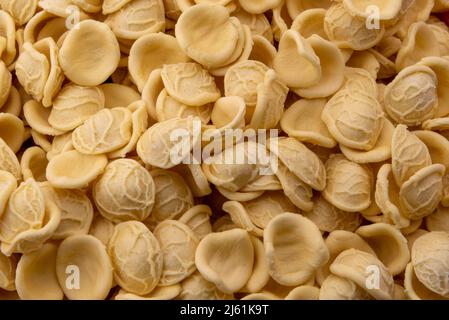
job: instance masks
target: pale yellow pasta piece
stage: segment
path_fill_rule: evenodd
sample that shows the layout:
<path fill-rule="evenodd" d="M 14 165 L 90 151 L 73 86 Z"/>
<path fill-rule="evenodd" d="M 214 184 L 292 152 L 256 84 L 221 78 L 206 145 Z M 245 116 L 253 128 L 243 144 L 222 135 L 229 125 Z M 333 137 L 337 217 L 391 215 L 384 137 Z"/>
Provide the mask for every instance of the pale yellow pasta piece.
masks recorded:
<path fill-rule="evenodd" d="M 0 194 L 0 218 L 3 213 L 5 209 L 8 202 L 8 200 L 10 196 L 14 191 L 17 187 L 17 182 L 16 177 L 11 174 L 10 172 L 2 170 L 0 170 L 0 187 L 2 191 Z"/>
<path fill-rule="evenodd" d="M 282 191 L 267 191 L 262 195 L 253 200 L 247 201 L 242 203 L 249 217 L 254 225 L 261 229 L 265 229 L 269 222 L 276 216 L 285 212 L 297 212 L 298 210 L 290 200 L 286 197 Z"/>
<path fill-rule="evenodd" d="M 258 175 L 260 176 L 256 178 L 249 183 L 244 187 L 240 190 L 244 192 L 261 191 L 278 190 L 282 190 L 282 186 L 280 181 L 279 180 L 276 175 Z"/>
<path fill-rule="evenodd" d="M 271 297 L 269 298 L 276 300 L 283 299 L 297 286 L 288 286 L 282 285 L 277 282 L 271 277 L 270 278 L 266 286 L 262 289 L 261 294 L 266 297 Z M 312 276 L 302 285 L 314 285 L 314 276 Z"/>
<path fill-rule="evenodd" d="M 440 21 L 439 19 L 432 16 L 431 16 L 427 22 L 427 23 L 431 29 L 435 36 L 438 43 L 440 55 L 445 56 L 449 54 L 449 46 L 448 42 L 449 38 L 449 31 L 448 27 L 445 23 Z"/>
<path fill-rule="evenodd" d="M 5 113 L 0 113 L 0 137 L 3 143 L 5 143 L 14 153 L 18 152 L 21 146 L 24 141 L 25 133 L 25 127 L 23 121 L 18 117 L 11 114 Z"/>
<path fill-rule="evenodd" d="M 224 76 L 227 70 L 232 66 L 240 62 L 248 60 L 251 54 L 253 42 L 250 28 L 246 25 L 237 23 L 238 19 L 236 20 L 231 20 L 232 24 L 234 24 L 236 28 L 241 29 L 241 35 L 239 38 L 239 42 L 242 45 L 236 47 L 233 54 L 226 64 L 222 66 L 215 68 L 211 68 L 210 72 L 213 76 L 218 77 Z"/>
<path fill-rule="evenodd" d="M 121 8 L 128 3 L 132 1 L 133 0 L 103 0 L 102 9 L 102 11 L 103 15 L 107 15 L 114 12 L 118 11 Z"/>
<path fill-rule="evenodd" d="M 90 13 L 97 13 L 101 11 L 102 9 L 102 0 L 72 0 L 72 4 L 73 3 L 79 7 L 84 11 Z"/>
<path fill-rule="evenodd" d="M 180 174 L 185 180 L 191 190 L 194 197 L 202 197 L 211 194 L 212 190 L 208 181 L 202 169 L 200 164 L 188 164 L 184 165 L 182 164 L 173 168 L 173 170 Z"/>
<path fill-rule="evenodd" d="M 431 291 L 444 297 L 449 299 L 447 271 L 447 267 L 449 256 L 448 248 L 449 236 L 447 232 L 432 231 L 418 238 L 414 243 L 412 250 L 412 262 L 415 274 L 421 283 Z"/>
<path fill-rule="evenodd" d="M 292 90 L 301 97 L 310 98 L 322 98 L 330 96 L 336 92 L 341 86 L 344 80 L 343 72 L 345 67 L 345 61 L 341 52 L 337 46 L 331 42 L 322 38 L 317 35 L 313 35 L 306 40 L 310 45 L 319 59 L 320 61 L 321 75 L 319 80 L 316 84 L 309 86 L 296 88 Z M 300 72 L 303 74 L 304 70 Z"/>
<path fill-rule="evenodd" d="M 61 212 L 61 220 L 58 227 L 53 234 L 52 239 L 61 240 L 73 235 L 83 234 L 87 234 L 91 225 L 93 217 L 93 207 L 91 201 L 84 191 L 77 189 L 72 190 L 52 188 L 50 184 L 47 183 L 40 187 L 47 188 L 48 192 L 53 196 L 53 200 L 60 210 Z"/>
<path fill-rule="evenodd" d="M 2 170 L 11 173 L 18 181 L 21 177 L 21 168 L 18 160 L 16 155 L 15 154 L 4 140 L 0 137 L 0 170 Z"/>
<path fill-rule="evenodd" d="M 433 164 L 438 163 L 442 164 L 447 168 L 449 168 L 449 142 L 446 138 L 439 134 L 435 132 L 423 130 L 412 131 L 426 146 L 429 151 Z"/>
<path fill-rule="evenodd" d="M 55 42 L 52 38 L 47 37 L 33 44 L 33 47 L 39 52 L 44 54 L 49 64 L 50 69 L 49 70 L 48 78 L 43 89 L 42 103 L 44 107 L 48 107 L 52 105 L 54 97 L 56 96 L 60 89 L 63 83 L 64 79 L 64 75 L 60 66 L 58 58 L 59 49 Z"/>
<path fill-rule="evenodd" d="M 368 1 L 360 0 L 343 0 L 343 3 L 348 10 L 354 14 L 361 17 L 365 18 L 369 18 L 373 11 L 369 9 L 371 5 L 377 9 L 378 19 L 383 20 L 390 20 L 396 18 L 399 14 L 402 8 L 402 0 L 372 0 Z"/>
<path fill-rule="evenodd" d="M 238 18 L 242 24 L 248 25 L 250 29 L 253 36 L 256 35 L 262 36 L 268 40 L 269 42 L 273 42 L 273 35 L 270 24 L 267 18 L 264 14 L 252 14 L 244 10 L 240 9 L 232 13 L 232 15 Z"/>
<path fill-rule="evenodd" d="M 189 117 L 187 118 L 174 118 L 155 124 L 142 134 L 137 143 L 137 152 L 140 158 L 147 164 L 164 169 L 171 168 L 183 162 L 190 154 L 190 152 L 199 141 L 201 130 L 196 130 L 195 125 L 200 122 L 199 118 Z M 188 135 L 188 148 L 183 147 L 181 148 L 179 139 L 182 139 L 183 144 L 185 144 L 186 138 L 186 132 Z"/>
<path fill-rule="evenodd" d="M 18 116 L 21 114 L 22 108 L 22 104 L 21 97 L 17 89 L 13 86 L 11 86 L 11 87 L 8 98 L 4 104 L 0 109 L 2 112 L 9 113 L 13 115 Z"/>
<path fill-rule="evenodd" d="M 223 211 L 227 212 L 230 216 L 232 220 L 237 227 L 245 230 L 254 236 L 259 237 L 263 237 L 263 229 L 259 228 L 252 222 L 251 218 L 248 214 L 244 207 L 240 202 L 236 201 L 228 201 L 223 204 L 222 209 Z"/>
<path fill-rule="evenodd" d="M 126 290 L 121 289 L 115 297 L 114 300 L 170 300 L 174 299 L 181 293 L 182 287 L 178 284 L 173 285 L 161 287 L 156 287 L 150 294 L 140 296 L 126 291 Z"/>
<path fill-rule="evenodd" d="M 89 155 L 83 154 L 75 150 L 64 152 L 52 158 L 47 166 L 46 175 L 47 179 L 54 187 L 72 189 L 82 188 L 86 187 L 102 173 L 107 164 L 107 157 L 104 155 Z"/>
<path fill-rule="evenodd" d="M 351 56 L 346 65 L 350 67 L 363 69 L 369 72 L 373 79 L 377 79 L 381 66 L 377 58 L 373 53 L 373 49 L 362 51 L 355 51 Z M 395 70 L 392 72 L 395 73 Z"/>
<path fill-rule="evenodd" d="M 418 227 L 418 229 L 411 233 L 407 235 L 406 234 L 407 244 L 410 252 L 411 252 L 413 245 L 416 240 L 417 239 L 423 235 L 429 232 L 429 231 L 423 229 L 419 229 Z M 436 231 L 438 230 L 434 230 L 432 231 Z M 406 271 L 407 273 L 407 269 L 406 267 Z"/>
<path fill-rule="evenodd" d="M 332 276 L 329 269 L 330 266 L 338 255 L 342 252 L 348 249 L 354 248 L 368 253 L 376 256 L 376 254 L 367 242 L 363 240 L 360 236 L 352 232 L 341 230 L 337 230 L 330 232 L 325 240 L 325 244 L 329 251 L 329 261 L 316 271 L 316 279 L 317 283 L 323 287 L 326 279 Z"/>
<path fill-rule="evenodd" d="M 22 256 L 17 266 L 16 275 L 16 280 L 15 280 L 19 297 L 23 300 L 33 300 L 37 299 L 42 300 L 62 300 L 64 295 L 57 278 L 56 271 L 56 258 L 58 246 L 52 243 L 47 243 L 37 250 Z"/>
<path fill-rule="evenodd" d="M 93 218 L 90 228 L 89 233 L 89 234 L 95 237 L 101 241 L 105 246 L 107 246 L 112 235 L 114 231 L 114 225 L 111 221 L 106 219 L 102 216 L 98 214 Z"/>
<path fill-rule="evenodd" d="M 224 77 L 225 96 L 238 96 L 243 98 L 247 107 L 255 107 L 258 99 L 258 85 L 264 82 L 265 75 L 269 69 L 266 65 L 258 61 L 250 60 L 241 62 L 229 68 Z"/>
<path fill-rule="evenodd" d="M 254 261 L 254 249 L 249 235 L 245 230 L 239 229 L 232 230 L 210 234 L 202 239 L 197 248 L 195 256 L 195 264 L 202 276 L 216 285 L 218 289 L 226 293 L 238 292 L 247 282 L 251 275 Z M 240 250 L 234 250 L 237 246 Z"/>
<path fill-rule="evenodd" d="M 248 292 L 255 293 L 260 291 L 268 282 L 270 278 L 268 271 L 268 266 L 266 258 L 264 249 L 263 242 L 257 238 L 251 235 L 251 241 L 253 245 L 254 251 L 254 262 L 251 276 L 250 277 L 245 285 L 240 291 L 244 292 Z"/>
<path fill-rule="evenodd" d="M 436 115 L 438 106 L 437 87 L 438 81 L 435 73 L 429 67 L 414 65 L 404 69 L 397 75 L 393 81 L 388 84 L 385 90 L 385 98 L 384 102 L 385 109 L 389 116 L 395 121 L 399 123 L 411 126 L 416 126 L 421 124 L 425 121 L 432 118 Z"/>
<path fill-rule="evenodd" d="M 277 51 L 275 47 L 265 38 L 261 36 L 257 35 L 253 35 L 253 44 L 251 52 L 248 58 L 250 60 L 260 61 L 267 66 L 271 68 L 273 67 L 273 61 Z"/>
<path fill-rule="evenodd" d="M 320 8 L 312 8 L 303 11 L 296 16 L 293 21 L 291 27 L 292 30 L 295 30 L 301 34 L 304 38 L 308 38 L 313 35 L 317 35 L 324 39 L 327 39 L 327 36 L 324 30 L 324 20 L 326 12 L 326 9 Z M 290 3 L 294 3 L 294 1 L 287 1 L 287 9 L 289 4 Z"/>
<path fill-rule="evenodd" d="M 43 103 L 45 107 L 51 106 L 53 97 L 56 95 L 60 88 L 64 79 L 58 59 L 58 49 L 53 39 L 49 38 L 45 38 L 33 44 L 25 42 L 15 65 L 17 78 L 27 93 L 31 95 L 36 100 Z"/>
<path fill-rule="evenodd" d="M 8 67 L 14 61 L 17 52 L 16 47 L 16 30 L 15 23 L 12 17 L 6 11 L 0 10 L 0 38 L 4 43 L 4 49 L 0 51 L 0 57 L 3 61 Z"/>
<path fill-rule="evenodd" d="M 273 67 L 281 81 L 287 86 L 295 88 L 301 87 L 306 88 L 318 84 L 322 75 L 322 67 L 320 59 L 312 47 L 310 42 L 305 40 L 296 30 L 288 30 L 283 35 L 279 43 L 278 51 L 273 60 Z M 303 76 L 298 77 L 299 73 Z"/>
<path fill-rule="evenodd" d="M 383 111 L 377 99 L 369 94 L 361 91 L 353 91 L 349 88 L 337 92 L 327 103 L 321 115 L 321 118 L 327 126 L 329 131 L 334 138 L 341 144 L 354 149 L 369 151 L 374 147 L 382 131 L 383 123 Z"/>
<path fill-rule="evenodd" d="M 438 104 L 438 108 L 435 114 L 436 117 L 443 117 L 449 115 L 449 105 L 448 107 L 449 96 L 448 92 L 444 89 L 449 85 L 449 60 L 444 58 L 438 57 L 425 57 L 417 64 L 426 66 L 432 69 L 435 74 L 437 78 L 437 90 Z"/>
<path fill-rule="evenodd" d="M 270 9 L 272 9 L 280 5 L 282 1 L 280 0 L 270 0 L 266 1 L 258 0 L 240 0 L 238 1 L 241 7 L 248 12 L 254 14 L 260 14 Z"/>
<path fill-rule="evenodd" d="M 321 119 L 322 112 L 327 102 L 325 99 L 303 99 L 295 102 L 287 109 L 285 111 L 280 121 L 281 128 L 291 137 L 295 138 L 302 142 L 307 142 L 328 148 L 336 147 L 337 143 L 329 132 L 327 127 Z"/>
<path fill-rule="evenodd" d="M 197 271 L 181 283 L 182 290 L 178 297 L 181 300 L 229 300 L 234 297 L 221 291 L 216 287 L 214 283 L 208 281 Z"/>
<path fill-rule="evenodd" d="M 433 56 L 439 56 L 440 54 L 439 46 L 436 38 L 431 28 L 425 22 L 417 22 L 411 25 L 400 49 L 398 52 L 396 60 L 396 70 L 399 71 L 418 62 L 424 57 Z"/>
<path fill-rule="evenodd" d="M 431 231 L 442 231 L 449 232 L 449 209 L 440 205 L 434 212 L 426 217 L 425 218 L 425 224 L 428 230 Z"/>
<path fill-rule="evenodd" d="M 202 204 L 193 207 L 186 211 L 178 220 L 179 221 L 187 225 L 194 233 L 196 237 L 200 240 L 208 234 L 212 232 L 212 228 L 210 220 L 210 216 L 213 214 L 209 206 Z"/>
<path fill-rule="evenodd" d="M 106 218 L 114 222 L 118 222 L 130 220 L 136 220 L 143 221 L 149 216 L 153 207 L 155 200 L 155 185 L 153 179 L 148 171 L 136 161 L 131 159 L 120 159 L 111 162 L 107 165 L 102 175 L 96 181 L 93 190 L 93 197 L 97 207 L 102 215 Z"/>
<path fill-rule="evenodd" d="M 184 11 L 179 18 L 175 28 L 175 33 L 179 44 L 185 53 L 191 58 L 208 68 L 216 68 L 227 64 L 234 51 L 239 38 L 239 32 L 231 21 L 234 19 L 240 24 L 240 22 L 237 18 L 229 17 L 229 13 L 225 7 L 213 4 L 208 4 L 204 3 L 193 6 Z"/>
<path fill-rule="evenodd" d="M 117 38 L 134 40 L 138 39 L 144 35 L 157 32 L 164 31 L 165 27 L 164 6 L 162 0 L 134 0 L 121 7 L 119 10 L 108 15 L 104 23 L 109 26 Z"/>
<path fill-rule="evenodd" d="M 68 18 L 56 17 L 51 15 L 46 17 L 42 16 L 45 19 L 38 25 L 34 31 L 35 35 L 37 31 L 37 34 L 35 40 L 38 41 L 48 37 L 52 38 L 55 42 L 58 48 L 60 48 L 62 43 L 65 38 L 67 34 L 66 19 Z M 29 24 L 34 24 L 30 21 L 25 27 L 25 30 Z M 27 35 L 27 39 L 29 35 L 27 32 L 26 37 Z M 33 43 L 35 41 L 29 41 Z M 40 30 L 38 27 L 41 27 Z M 29 29 L 26 31 L 30 31 Z M 81 14 L 80 17 L 81 20 Z M 19 38 L 19 36 L 16 37 Z"/>
<path fill-rule="evenodd" d="M 342 3 L 335 3 L 327 10 L 324 21 L 324 25 L 325 31 L 329 39 L 333 42 L 340 48 L 350 48 L 356 50 L 365 50 L 375 46 L 382 38 L 385 32 L 384 26 L 381 23 L 380 28 L 366 28 L 366 19 L 351 14 Z"/>
<path fill-rule="evenodd" d="M 409 263 L 407 266 L 404 277 L 404 284 L 406 295 L 410 300 L 447 300 L 447 298 L 436 293 L 429 289 L 422 283 L 420 281 L 417 277 L 412 263 Z"/>
<path fill-rule="evenodd" d="M 442 178 L 445 172 L 445 167 L 440 164 L 432 164 L 416 172 L 401 186 L 400 193 L 400 203 L 409 218 L 413 220 L 418 220 L 432 213 L 437 207 L 442 197 L 442 191 L 443 187 Z"/>
<path fill-rule="evenodd" d="M 102 90 L 97 87 L 84 87 L 73 84 L 68 85 L 64 86 L 54 100 L 53 105 L 48 120 L 49 124 L 54 128 L 63 131 L 67 131 L 75 129 L 91 116 L 95 114 L 105 107 L 105 97 Z"/>
<path fill-rule="evenodd" d="M 214 103 L 210 117 L 213 125 L 222 131 L 224 130 L 231 129 L 243 128 L 245 124 L 245 119 L 246 107 L 244 99 L 238 96 L 229 96 L 220 98 Z"/>
<path fill-rule="evenodd" d="M 17 78 L 27 93 L 31 95 L 35 100 L 41 101 L 44 94 L 44 88 L 50 72 L 50 64 L 45 55 L 34 48 L 32 44 L 28 42 L 25 42 L 22 47 L 22 51 L 17 59 L 15 67 Z"/>
<path fill-rule="evenodd" d="M 72 3 L 72 1 L 70 0 L 39 0 L 38 5 L 40 8 L 54 15 L 59 16 L 64 18 L 69 16 L 70 14 L 69 10 L 67 10 Z"/>
<path fill-rule="evenodd" d="M 384 36 L 384 38 L 376 45 L 374 49 L 380 54 L 387 58 L 391 57 L 399 51 L 402 45 L 402 42 L 398 37 L 394 36 Z"/>
<path fill-rule="evenodd" d="M 319 292 L 319 300 L 372 300 L 373 298 L 364 290 L 354 282 L 348 279 L 344 278 L 331 274 L 323 282 Z"/>
<path fill-rule="evenodd" d="M 326 172 L 323 164 L 316 154 L 314 153 L 303 144 L 294 138 L 278 138 L 277 145 L 277 150 L 269 150 L 276 154 L 284 165 L 300 179 L 305 183 L 314 189 L 320 191 L 324 190 L 326 183 Z"/>
<path fill-rule="evenodd" d="M 397 275 L 404 271 L 410 259 L 410 253 L 407 244 L 407 240 L 400 231 L 390 224 L 382 223 L 374 223 L 374 224 L 363 226 L 357 229 L 355 233 L 360 236 L 369 244 L 376 254 L 378 258 L 386 267 L 393 276 Z"/>
<path fill-rule="evenodd" d="M 161 276 L 163 268 L 163 255 L 159 243 L 151 231 L 143 224 L 137 221 L 123 222 L 115 226 L 114 232 L 108 244 L 108 252 L 114 268 L 114 278 L 121 287 L 130 292 L 140 295 L 148 294 L 155 288 Z"/>
<path fill-rule="evenodd" d="M 1 253 L 0 254 L 0 288 L 7 291 L 13 291 L 17 290 L 16 283 L 17 257 L 13 255 L 13 256 L 8 257 Z"/>
<path fill-rule="evenodd" d="M 341 154 L 334 154 L 325 162 L 326 174 L 326 187 L 322 194 L 325 199 L 333 205 L 342 210 L 350 212 L 357 212 L 368 208 L 371 203 L 371 192 L 373 176 L 371 169 L 365 165 L 355 163 L 347 159 Z"/>
<path fill-rule="evenodd" d="M 119 84 L 111 83 L 106 83 L 99 86 L 99 87 L 103 92 L 105 100 L 104 105 L 105 108 L 109 108 L 122 107 L 127 106 L 136 101 L 140 99 L 140 94 L 136 90 L 131 87 Z"/>
<path fill-rule="evenodd" d="M 449 174 L 445 174 L 443 177 L 443 195 L 441 200 L 441 204 L 445 207 L 449 207 Z"/>
<path fill-rule="evenodd" d="M 357 163 L 371 163 L 385 161 L 391 159 L 391 143 L 394 130 L 393 124 L 387 119 L 383 117 L 383 124 L 381 133 L 375 145 L 371 150 L 367 151 L 360 150 L 349 148 L 343 145 L 340 145 L 340 149 L 343 154 L 350 160 Z"/>
<path fill-rule="evenodd" d="M 356 212 L 346 212 L 337 208 L 327 201 L 322 197 L 322 196 L 318 196 L 313 203 L 313 208 L 304 213 L 304 216 L 314 222 L 318 228 L 322 231 L 327 232 L 331 232 L 337 230 L 344 230 L 353 232 L 356 228 L 357 229 L 362 222 L 362 218 L 360 214 Z"/>
<path fill-rule="evenodd" d="M 145 101 L 139 100 L 132 103 L 127 107 L 132 113 L 131 117 L 132 123 L 132 129 L 131 136 L 127 144 L 121 148 L 112 152 L 108 154 L 109 158 L 124 158 L 129 153 L 135 151 L 138 141 L 141 136 L 145 131 L 148 127 L 148 116 Z"/>
<path fill-rule="evenodd" d="M 52 137 L 50 136 L 44 135 L 32 129 L 31 128 L 30 132 L 32 139 L 35 144 L 40 147 L 45 151 L 48 152 L 51 150 L 52 144 Z"/>
<path fill-rule="evenodd" d="M 278 6 L 272 9 L 272 13 L 271 26 L 273 31 L 274 37 L 277 42 L 279 42 L 282 37 L 283 34 L 288 31 L 290 24 L 291 26 L 292 20 L 288 13 L 288 11 L 284 1 L 281 1 Z"/>
<path fill-rule="evenodd" d="M 180 102 L 168 95 L 166 90 L 164 88 L 160 93 L 157 99 L 156 104 L 156 110 L 157 120 L 160 122 L 171 119 L 176 118 L 186 118 L 190 116 L 199 118 L 203 124 L 207 124 L 211 119 L 212 106 L 208 104 L 202 106 L 194 107 L 186 105 Z"/>
<path fill-rule="evenodd" d="M 132 132 L 132 114 L 130 110 L 122 107 L 110 109 L 103 109 L 91 116 L 80 126 L 73 131 L 72 136 L 73 145 L 75 149 L 84 154 L 97 155 L 117 150 L 121 148 L 127 144 L 131 138 Z"/>
<path fill-rule="evenodd" d="M 49 117 L 51 113 L 51 108 L 45 108 L 42 104 L 35 100 L 30 100 L 24 104 L 23 109 L 25 119 L 32 129 L 39 133 L 43 135 L 54 136 L 60 135 L 65 133 L 66 131 L 56 129 L 50 125 L 49 121 Z"/>
<path fill-rule="evenodd" d="M 48 160 L 47 160 L 45 151 L 38 147 L 31 147 L 26 149 L 22 156 L 20 161 L 21 169 L 23 175 L 23 179 L 26 180 L 29 178 L 32 178 L 37 181 L 40 182 L 46 181 L 46 169 L 48 164 Z"/>
<path fill-rule="evenodd" d="M 236 191 L 231 191 L 222 187 L 216 187 L 216 188 L 220 194 L 221 193 L 226 199 L 233 201 L 243 202 L 250 201 L 256 199 L 261 196 L 264 192 L 265 191 L 254 191 L 250 192 Z"/>
<path fill-rule="evenodd" d="M 310 211 L 313 207 L 313 203 L 312 199 L 313 193 L 312 188 L 304 182 L 299 178 L 284 165 L 278 162 L 278 168 L 275 174 L 278 178 L 281 184 L 283 192 L 288 199 L 297 207 L 302 210 L 306 211 Z"/>
<path fill-rule="evenodd" d="M 7 101 L 11 90 L 12 77 L 11 74 L 8 70 L 3 61 L 0 61 L 0 110 Z"/>
<path fill-rule="evenodd" d="M 221 187 L 232 192 L 237 192 L 251 181 L 256 178 L 259 169 L 255 161 L 251 161 L 251 157 L 254 160 L 254 151 L 260 151 L 261 147 L 254 142 L 247 141 L 249 142 L 242 142 L 224 149 L 223 151 L 209 159 L 208 161 L 202 164 L 203 171 L 209 182 L 213 183 L 217 187 Z"/>
<path fill-rule="evenodd" d="M 184 54 L 175 38 L 169 35 L 161 33 L 152 33 L 141 37 L 133 43 L 129 55 L 129 70 L 132 78 L 141 92 L 142 92 L 149 76 L 153 70 L 163 67 L 164 64 L 172 64 L 188 62 L 189 58 Z"/>
<path fill-rule="evenodd" d="M 300 286 L 296 288 L 289 292 L 289 293 L 285 298 L 285 300 L 318 300 L 319 296 L 320 289 L 316 287 L 312 286 L 304 285 L 305 286 Z"/>
<path fill-rule="evenodd" d="M 0 229 L 1 251 L 8 256 L 15 252 L 22 253 L 28 253 L 41 247 L 52 235 L 58 226 L 60 221 L 60 210 L 48 196 L 45 196 L 39 185 L 31 178 L 20 184 L 18 188 L 11 194 L 7 208 L 1 217 L 0 222 Z"/>
<path fill-rule="evenodd" d="M 181 222 L 173 220 L 164 220 L 155 227 L 154 231 L 154 235 L 159 242 L 163 259 L 163 267 L 161 277 L 158 284 L 160 286 L 169 286 L 180 282 L 195 272 L 196 268 L 195 263 L 195 252 L 198 246 L 199 240 L 194 233 L 188 226 Z"/>
<path fill-rule="evenodd" d="M 113 266 L 104 245 L 96 238 L 90 235 L 76 235 L 67 238 L 61 242 L 56 255 L 56 272 L 59 283 L 66 297 L 71 300 L 97 300 L 106 298 L 112 286 L 113 280 Z M 78 275 L 78 283 L 75 281 Z"/>
<path fill-rule="evenodd" d="M 375 202 L 381 210 L 387 221 L 399 228 L 409 227 L 410 223 L 406 213 L 401 206 L 399 193 L 400 189 L 396 183 L 393 173 L 392 166 L 390 163 L 385 164 L 379 169 L 376 181 L 375 194 Z"/>
<path fill-rule="evenodd" d="M 181 176 L 174 172 L 166 170 L 157 169 L 150 172 L 155 184 L 155 202 L 151 213 L 150 218 L 158 222 L 168 219 L 176 219 L 193 206 L 194 202 L 193 196 L 189 188 Z"/>
<path fill-rule="evenodd" d="M 279 300 L 279 297 L 273 294 L 266 292 L 263 292 L 259 293 L 252 293 L 247 295 L 240 300 L 251 300 L 255 301 L 262 300 Z"/>
<path fill-rule="evenodd" d="M 338 276 L 352 281 L 376 299 L 381 300 L 391 300 L 394 295 L 394 284 L 393 277 L 383 263 L 373 255 L 356 249 L 348 249 L 338 255 L 330 267 L 330 271 L 334 274 Z M 370 275 L 370 268 L 375 269 L 376 271 L 375 275 L 378 286 L 372 286 L 366 275 Z"/>
<path fill-rule="evenodd" d="M 169 65 L 167 64 L 162 67 L 161 75 L 165 88 L 170 96 L 181 102 L 190 106 L 201 106 L 215 101 L 220 97 L 220 93 L 216 85 L 213 77 L 197 63 L 178 63 Z"/>
<path fill-rule="evenodd" d="M 182 12 L 179 5 L 177 0 L 164 0 L 163 3 L 164 3 L 164 7 L 165 15 L 168 19 L 167 18 L 166 21 L 166 30 L 169 30 L 169 24 L 168 26 L 167 21 L 169 18 L 171 20 L 177 20 Z M 173 28 L 170 28 L 171 29 L 174 29 L 174 25 Z"/>
<path fill-rule="evenodd" d="M 265 253 L 267 258 L 269 273 L 272 278 L 280 284 L 288 286 L 295 286 L 303 284 L 329 259 L 329 253 L 325 245 L 320 232 L 316 225 L 310 220 L 298 214 L 290 213 L 284 213 L 272 219 L 267 226 L 264 232 L 264 241 Z"/>
<path fill-rule="evenodd" d="M 328 9 L 331 5 L 332 4 L 331 0 L 286 0 L 285 3 L 289 15 L 290 15 L 291 19 L 294 19 L 303 12 L 309 10 L 317 8 L 320 9 Z"/>
<path fill-rule="evenodd" d="M 359 68 L 346 67 L 344 70 L 344 82 L 340 90 L 361 91 L 366 93 L 371 96 L 376 97 L 380 96 L 378 85 L 377 85 L 375 80 L 370 73 L 366 70 Z M 379 99 L 379 102 L 383 101 Z"/>
<path fill-rule="evenodd" d="M 59 52 L 59 61 L 66 77 L 75 83 L 82 86 L 95 86 L 104 82 L 115 70 L 118 66 L 120 58 L 120 51 L 118 43 L 114 34 L 106 24 L 93 20 L 85 20 L 77 24 L 77 28 L 72 28 L 67 35 Z"/>
<path fill-rule="evenodd" d="M 398 125 L 393 132 L 392 143 L 392 169 L 395 180 L 398 186 L 400 186 L 412 176 L 417 171 L 431 164 L 431 157 L 428 149 L 424 143 L 415 135 L 407 130 L 406 125 Z"/>
<path fill-rule="evenodd" d="M 68 151 L 74 150 L 72 140 L 72 132 L 68 132 L 68 133 L 54 137 L 52 141 L 49 149 L 43 151 L 47 151 L 47 152 L 46 156 L 49 161 L 54 157 Z"/>
<path fill-rule="evenodd" d="M 161 77 L 161 69 L 154 69 L 149 75 L 142 92 L 141 98 L 146 104 L 148 113 L 154 122 L 157 120 L 156 105 L 157 99 L 160 93 L 164 88 L 164 84 Z"/>

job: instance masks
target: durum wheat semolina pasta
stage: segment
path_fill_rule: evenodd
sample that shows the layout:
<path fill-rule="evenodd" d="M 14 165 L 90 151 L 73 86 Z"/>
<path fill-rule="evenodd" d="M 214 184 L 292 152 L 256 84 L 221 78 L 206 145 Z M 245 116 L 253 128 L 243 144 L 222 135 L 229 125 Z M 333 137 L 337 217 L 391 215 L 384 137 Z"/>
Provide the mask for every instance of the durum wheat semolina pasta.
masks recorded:
<path fill-rule="evenodd" d="M 209 300 L 373 300 L 449 300 L 449 53 L 449 1 L 399 0 L 225 0 L 221 1 L 155 0 L 0 0 L 0 295 L 22 299 Z"/>

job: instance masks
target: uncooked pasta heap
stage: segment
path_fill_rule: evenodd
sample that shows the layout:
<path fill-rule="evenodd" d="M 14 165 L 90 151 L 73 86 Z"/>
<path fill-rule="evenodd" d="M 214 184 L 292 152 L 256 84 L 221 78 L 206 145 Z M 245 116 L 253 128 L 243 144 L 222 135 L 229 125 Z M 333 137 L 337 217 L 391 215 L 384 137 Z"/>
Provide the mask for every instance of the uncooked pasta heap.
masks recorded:
<path fill-rule="evenodd" d="M 449 0 L 0 0 L 0 299 L 222 299 L 271 300 L 449 299 L 449 66 Z"/>

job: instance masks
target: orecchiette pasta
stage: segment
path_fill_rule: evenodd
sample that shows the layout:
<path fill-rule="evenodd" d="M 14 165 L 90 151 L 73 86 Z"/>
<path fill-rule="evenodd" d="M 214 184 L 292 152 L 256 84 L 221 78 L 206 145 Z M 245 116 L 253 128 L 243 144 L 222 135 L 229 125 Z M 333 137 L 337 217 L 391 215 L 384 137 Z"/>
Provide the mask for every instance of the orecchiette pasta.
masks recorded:
<path fill-rule="evenodd" d="M 449 66 L 449 0 L 0 0 L 0 299 L 103 300 L 449 300 Z M 234 309 L 236 317 L 249 309 Z"/>

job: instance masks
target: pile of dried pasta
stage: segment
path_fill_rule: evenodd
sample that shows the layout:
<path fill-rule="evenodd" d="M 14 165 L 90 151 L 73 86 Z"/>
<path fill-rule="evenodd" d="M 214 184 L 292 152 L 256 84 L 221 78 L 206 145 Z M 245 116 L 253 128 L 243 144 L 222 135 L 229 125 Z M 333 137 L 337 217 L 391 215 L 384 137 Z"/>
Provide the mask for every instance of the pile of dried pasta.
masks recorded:
<path fill-rule="evenodd" d="M 449 27 L 441 20 L 449 9 L 449 0 L 0 0 L 0 298 L 10 299 L 449 299 L 449 171 Z M 240 139 L 218 145 L 206 162 L 187 161 L 196 147 L 207 149 L 214 141 L 204 133 L 212 130 L 220 137 L 229 132 L 255 132 L 259 135 L 278 128 L 279 136 L 263 143 Z M 222 161 L 241 154 L 247 161 L 254 146 L 275 157 L 272 163 Z M 181 149 L 172 137 L 181 131 L 191 143 Z M 271 166 L 272 174 L 262 172 Z"/>

